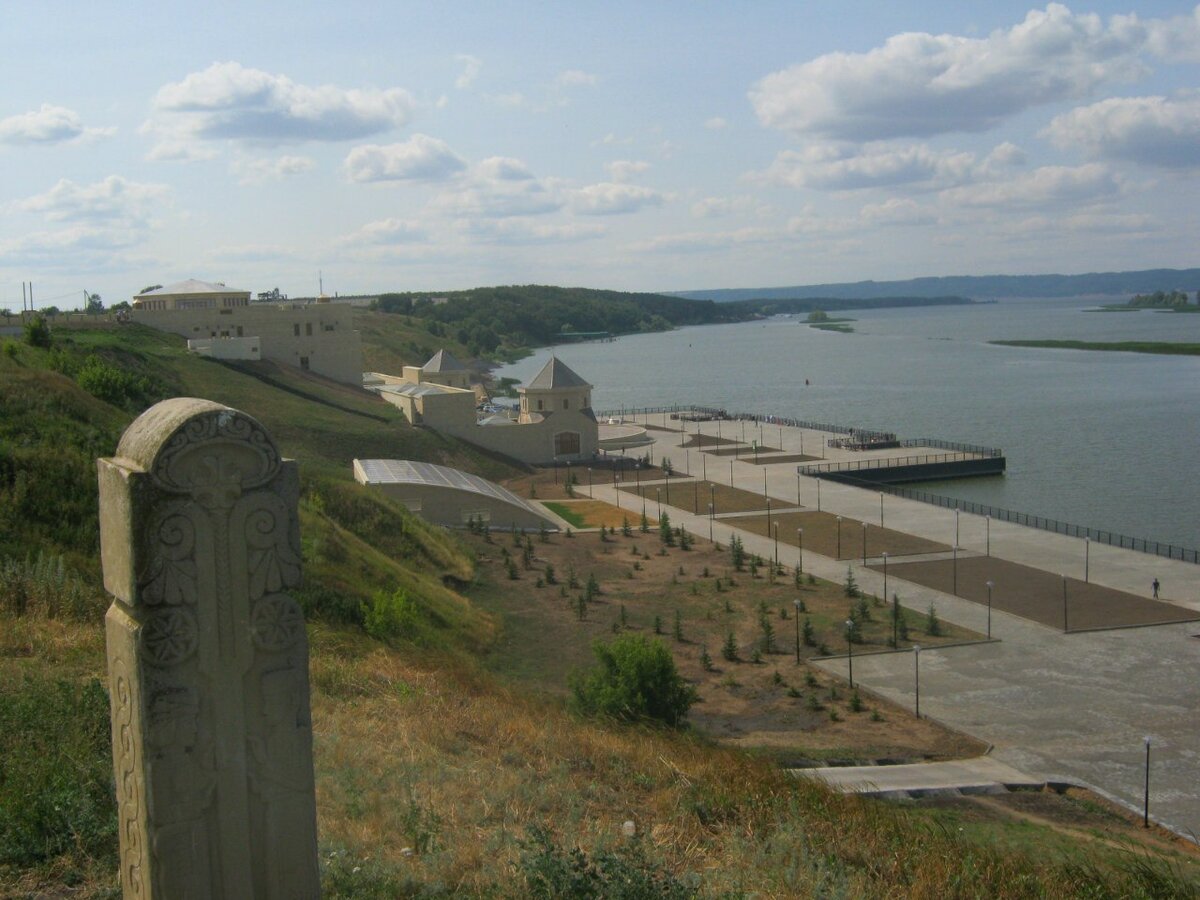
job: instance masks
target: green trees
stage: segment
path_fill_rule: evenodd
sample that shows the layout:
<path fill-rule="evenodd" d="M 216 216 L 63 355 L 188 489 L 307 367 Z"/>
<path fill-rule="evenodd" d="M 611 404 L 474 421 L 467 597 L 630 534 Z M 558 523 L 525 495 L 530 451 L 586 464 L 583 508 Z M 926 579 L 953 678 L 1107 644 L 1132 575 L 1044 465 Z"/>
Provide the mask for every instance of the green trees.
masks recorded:
<path fill-rule="evenodd" d="M 606 644 L 598 642 L 592 646 L 598 665 L 582 673 L 577 673 L 571 678 L 572 703 L 583 714 L 603 716 L 626 720 L 653 720 L 672 726 L 682 723 L 696 698 L 695 690 L 679 676 L 670 652 L 661 641 L 638 635 L 623 635 Z"/>
<path fill-rule="evenodd" d="M 45 318 L 40 314 L 34 316 L 24 324 L 24 340 L 29 345 L 42 348 L 50 348 L 52 341 L 50 330 Z"/>

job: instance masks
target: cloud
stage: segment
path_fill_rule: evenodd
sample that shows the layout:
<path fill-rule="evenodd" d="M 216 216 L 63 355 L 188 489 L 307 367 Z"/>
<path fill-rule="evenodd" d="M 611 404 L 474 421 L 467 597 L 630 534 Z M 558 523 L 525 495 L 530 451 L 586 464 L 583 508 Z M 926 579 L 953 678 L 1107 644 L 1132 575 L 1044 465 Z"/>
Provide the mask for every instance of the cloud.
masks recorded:
<path fill-rule="evenodd" d="M 553 184 L 537 178 L 521 160 L 505 157 L 491 157 L 474 166 L 434 200 L 430 208 L 454 217 L 467 217 L 502 218 L 544 214 L 560 210 L 564 203 Z"/>
<path fill-rule="evenodd" d="M 929 188 L 941 188 L 994 177 L 1000 172 L 1024 161 L 1023 151 L 1009 143 L 1000 144 L 982 162 L 972 153 L 948 150 L 939 151 L 920 144 L 899 145 L 893 142 L 875 142 L 860 148 L 845 144 L 814 143 L 799 151 L 781 151 L 765 172 L 751 174 L 750 180 L 793 187 L 835 191 L 855 190 L 902 185 L 917 185 Z"/>
<path fill-rule="evenodd" d="M 616 160 L 605 164 L 605 168 L 614 182 L 621 182 L 627 181 L 651 168 L 651 164 L 644 161 Z"/>
<path fill-rule="evenodd" d="M 555 78 L 554 83 L 556 87 L 563 88 L 570 88 L 584 86 L 591 86 L 596 84 L 598 80 L 597 76 L 580 70 L 571 69 L 560 72 Z"/>
<path fill-rule="evenodd" d="M 120 227 L 103 227 L 81 224 L 55 230 L 31 232 L 18 238 L 0 242 L 0 260 L 24 264 L 34 261 L 69 267 L 73 264 L 88 262 L 108 262 L 111 254 L 144 242 L 144 232 L 136 228 Z"/>
<path fill-rule="evenodd" d="M 159 89 L 153 101 L 155 113 L 145 129 L 157 134 L 168 146 L 194 140 L 231 140 L 275 144 L 311 141 L 340 141 L 358 139 L 400 127 L 408 122 L 415 105 L 410 93 L 402 89 L 343 89 L 332 85 L 310 86 L 299 84 L 286 77 L 243 66 L 235 62 L 218 63 Z"/>
<path fill-rule="evenodd" d="M 17 145 L 47 145 L 94 137 L 105 137 L 115 133 L 116 128 L 88 128 L 83 125 L 77 113 L 64 107 L 42 104 L 38 110 L 11 116 L 0 120 L 0 144 Z"/>
<path fill-rule="evenodd" d="M 482 61 L 474 56 L 466 54 L 459 54 L 455 56 L 455 60 L 463 64 L 463 70 L 455 82 L 455 87 L 459 89 L 465 89 L 471 86 L 477 78 L 482 65 Z"/>
<path fill-rule="evenodd" d="M 291 247 L 269 244 L 238 244 L 213 248 L 205 251 L 205 259 L 214 263 L 239 263 L 272 262 L 287 260 L 305 259 L 304 255 Z"/>
<path fill-rule="evenodd" d="M 590 185 L 571 192 L 570 206 L 575 213 L 583 215 L 611 215 L 632 213 L 649 206 L 662 206 L 666 201 L 666 195 L 658 191 L 645 187 L 614 182 L 607 182 Z"/>
<path fill-rule="evenodd" d="M 47 192 L 10 203 L 10 208 L 23 212 L 42 214 L 48 221 L 85 221 L 104 222 L 132 227 L 146 226 L 169 201 L 171 191 L 166 185 L 134 182 L 113 174 L 98 182 L 82 185 L 67 179 L 61 179 Z"/>
<path fill-rule="evenodd" d="M 1162 231 L 1161 221 L 1156 217 L 1147 214 L 1125 213 L 1082 213 L 1065 218 L 1063 224 L 1072 231 L 1086 233 L 1138 235 Z"/>
<path fill-rule="evenodd" d="M 764 211 L 763 207 L 755 198 L 745 195 L 730 197 L 707 197 L 693 203 L 691 207 L 691 215 L 696 218 L 713 218 L 752 212 L 760 213 Z"/>
<path fill-rule="evenodd" d="M 1077 167 L 1045 166 L 1003 181 L 955 188 L 942 192 L 941 198 L 952 205 L 973 208 L 1045 208 L 1085 206 L 1118 195 L 1121 190 L 1121 182 L 1107 166 L 1096 162 Z"/>
<path fill-rule="evenodd" d="M 510 218 L 501 220 L 474 220 L 463 223 L 463 230 L 473 238 L 491 243 L 518 245 L 564 243 L 576 242 L 601 237 L 608 231 L 603 225 L 586 223 L 547 224 L 520 218 Z"/>
<path fill-rule="evenodd" d="M 428 238 L 428 231 L 419 223 L 409 220 L 389 218 L 367 223 L 356 231 L 341 238 L 338 243 L 344 246 L 386 245 L 409 244 L 423 242 Z"/>
<path fill-rule="evenodd" d="M 762 124 L 805 136 L 857 141 L 983 131 L 1030 107 L 1081 97 L 1101 84 L 1135 79 L 1146 71 L 1138 56 L 1147 49 L 1148 29 L 1136 16 L 1114 16 L 1106 25 L 1097 15 L 1076 15 L 1064 6 L 1052 2 L 1045 10 L 1031 10 L 1020 24 L 979 38 L 909 32 L 891 37 L 883 45 L 865 53 L 831 53 L 769 75 L 753 86 L 748 96 Z"/>
<path fill-rule="evenodd" d="M 937 212 L 929 207 L 921 205 L 909 198 L 891 198 L 882 203 L 866 205 L 860 210 L 860 216 L 865 223 L 884 226 L 907 226 L 931 224 L 937 221 Z"/>
<path fill-rule="evenodd" d="M 466 162 L 452 151 L 444 141 L 417 133 L 407 141 L 390 145 L 365 145 L 352 149 L 345 159 L 345 170 L 350 180 L 361 183 L 392 181 L 424 181 L 431 182 L 447 180 L 466 168 Z"/>
<path fill-rule="evenodd" d="M 715 116 L 705 120 L 704 127 L 711 130 L 720 130 L 724 129 L 729 125 L 723 117 Z"/>
<path fill-rule="evenodd" d="M 1057 147 L 1064 149 L 1079 148 L 1093 158 L 1130 162 L 1142 165 L 1176 170 L 1200 168 L 1200 93 L 1192 92 L 1173 99 L 1157 96 L 1106 99 L 1092 105 L 1075 109 L 1054 118 L 1043 132 Z"/>
<path fill-rule="evenodd" d="M 708 232 L 689 232 L 670 235 L 660 235 L 643 242 L 632 245 L 632 249 L 641 252 L 697 252 L 724 249 L 740 245 L 766 243 L 779 240 L 782 236 L 776 229 L 750 227 L 728 231 Z"/>
<path fill-rule="evenodd" d="M 256 159 L 245 159 L 236 161 L 232 167 L 240 176 L 240 183 L 245 185 L 262 183 L 267 181 L 278 180 L 313 170 L 317 164 L 312 158 L 304 156 L 286 155 L 278 158 Z"/>

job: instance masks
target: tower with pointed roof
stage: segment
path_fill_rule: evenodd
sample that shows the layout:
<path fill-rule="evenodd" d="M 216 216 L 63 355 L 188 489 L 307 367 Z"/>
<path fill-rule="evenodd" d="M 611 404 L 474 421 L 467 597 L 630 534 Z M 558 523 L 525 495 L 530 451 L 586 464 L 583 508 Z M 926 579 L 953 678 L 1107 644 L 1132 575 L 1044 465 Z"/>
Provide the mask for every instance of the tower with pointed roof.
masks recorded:
<path fill-rule="evenodd" d="M 598 445 L 598 427 L 591 406 L 591 385 L 559 359 L 553 355 L 538 374 L 525 385 L 518 387 L 520 406 L 518 424 L 541 424 L 551 443 L 550 451 L 555 460 L 588 458 L 594 454 Z"/>
<path fill-rule="evenodd" d="M 459 361 L 448 351 L 440 348 L 421 368 L 421 381 L 439 384 L 446 386 L 466 389 L 470 388 L 470 373 L 467 367 Z"/>

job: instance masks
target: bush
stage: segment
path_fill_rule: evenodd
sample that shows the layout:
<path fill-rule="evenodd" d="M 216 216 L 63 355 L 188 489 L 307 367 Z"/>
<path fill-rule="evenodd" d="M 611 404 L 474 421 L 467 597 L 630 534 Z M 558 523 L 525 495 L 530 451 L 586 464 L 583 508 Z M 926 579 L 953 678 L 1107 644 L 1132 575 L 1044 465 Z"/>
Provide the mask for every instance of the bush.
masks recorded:
<path fill-rule="evenodd" d="M 592 646 L 599 665 L 585 672 L 573 675 L 571 681 L 574 706 L 583 713 L 629 720 L 654 720 L 673 726 L 680 724 L 696 699 L 696 693 L 679 675 L 670 652 L 661 641 L 638 635 L 623 635 L 606 644 L 598 642 Z"/>
<path fill-rule="evenodd" d="M 416 629 L 418 614 L 416 605 L 401 588 L 391 593 L 380 591 L 374 595 L 365 613 L 364 628 L 371 637 L 387 642 L 403 637 L 413 637 Z"/>
<path fill-rule="evenodd" d="M 36 315 L 24 324 L 24 341 L 31 346 L 42 348 L 50 348 L 52 341 L 50 329 L 43 315 Z"/>

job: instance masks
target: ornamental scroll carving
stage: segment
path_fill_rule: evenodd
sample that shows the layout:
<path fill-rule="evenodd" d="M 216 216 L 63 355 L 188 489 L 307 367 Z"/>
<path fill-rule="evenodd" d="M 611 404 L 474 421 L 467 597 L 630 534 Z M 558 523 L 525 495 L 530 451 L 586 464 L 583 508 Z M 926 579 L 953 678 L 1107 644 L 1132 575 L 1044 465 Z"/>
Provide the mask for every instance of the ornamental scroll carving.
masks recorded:
<path fill-rule="evenodd" d="M 127 898 L 303 898 L 319 896 L 306 635 L 302 610 L 290 593 L 301 580 L 296 465 L 281 458 L 267 431 L 250 416 L 207 401 L 179 398 L 153 406 L 127 429 L 114 458 L 99 460 L 102 556 L 106 587 L 115 599 L 105 620 L 113 702 L 113 749 L 119 804 L 122 888 Z"/>

